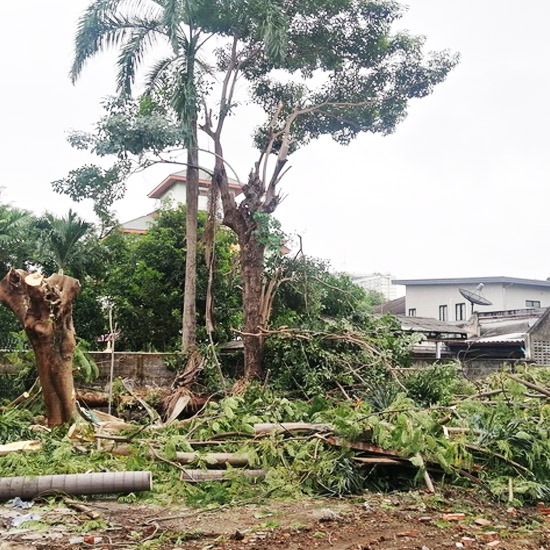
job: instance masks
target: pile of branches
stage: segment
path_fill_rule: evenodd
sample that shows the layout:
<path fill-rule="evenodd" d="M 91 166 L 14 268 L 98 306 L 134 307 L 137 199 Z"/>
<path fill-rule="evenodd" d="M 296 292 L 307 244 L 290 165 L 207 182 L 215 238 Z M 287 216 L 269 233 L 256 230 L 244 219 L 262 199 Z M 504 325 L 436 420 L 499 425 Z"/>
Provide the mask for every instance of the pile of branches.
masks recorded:
<path fill-rule="evenodd" d="M 44 450 L 21 457 L 0 457 L 0 476 L 20 475 L 37 470 L 46 473 L 63 473 L 69 464 L 71 472 L 132 469 L 146 469 L 154 472 L 156 497 L 164 502 L 184 499 L 189 503 L 225 502 L 248 496 L 347 495 L 370 489 L 381 490 L 409 489 L 418 486 L 438 492 L 440 483 L 477 486 L 497 500 L 517 504 L 550 500 L 550 369 L 532 367 L 495 374 L 475 384 L 464 380 L 453 365 L 441 365 L 419 370 L 400 369 L 363 383 L 359 391 L 321 394 L 309 399 L 290 399 L 263 386 L 251 383 L 242 394 L 223 397 L 212 396 L 189 418 L 178 420 L 175 416 L 162 420 L 150 410 L 150 425 L 96 420 L 73 428 L 68 434 L 44 433 L 39 436 L 44 442 Z"/>

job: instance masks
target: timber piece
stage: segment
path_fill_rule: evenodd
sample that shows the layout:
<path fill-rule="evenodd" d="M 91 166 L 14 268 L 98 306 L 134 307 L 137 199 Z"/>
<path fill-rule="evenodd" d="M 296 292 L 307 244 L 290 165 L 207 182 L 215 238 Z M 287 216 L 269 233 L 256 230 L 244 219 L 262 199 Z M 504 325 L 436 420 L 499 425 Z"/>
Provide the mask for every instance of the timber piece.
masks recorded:
<path fill-rule="evenodd" d="M 188 464 L 202 461 L 207 465 L 219 465 L 228 464 L 232 466 L 244 466 L 250 463 L 250 456 L 246 453 L 216 453 L 200 454 L 196 452 L 176 452 L 175 461 L 184 464 Z"/>
<path fill-rule="evenodd" d="M 176 452 L 175 457 L 172 461 L 183 464 L 192 464 L 200 461 L 207 467 L 212 466 L 229 465 L 235 467 L 245 466 L 249 464 L 250 460 L 250 456 L 246 453 L 212 453 L 202 454 L 195 452 Z M 119 456 L 129 456 L 133 453 L 130 446 L 126 444 L 121 444 L 114 441 L 108 441 L 101 444 L 100 451 Z M 151 458 L 159 457 L 154 453 L 149 451 L 148 456 Z"/>
<path fill-rule="evenodd" d="M 0 445 L 0 456 L 5 456 L 12 453 L 21 452 L 36 451 L 41 450 L 42 446 L 41 442 L 38 440 L 26 440 L 24 441 L 19 441 L 6 444 Z"/>
<path fill-rule="evenodd" d="M 285 423 L 258 423 L 253 426 L 255 434 L 280 433 L 301 431 L 320 432 L 331 432 L 334 430 L 333 426 L 326 424 L 321 424 L 298 422 L 287 422 Z"/>
<path fill-rule="evenodd" d="M 108 406 L 109 399 L 109 395 L 105 392 L 101 391 L 90 390 L 76 389 L 76 396 L 78 401 L 91 408 L 100 407 L 104 407 Z"/>
<path fill-rule="evenodd" d="M 130 471 L 128 472 L 109 472 L 62 475 L 49 475 L 33 477 L 28 476 L 0 478 L 0 500 L 6 500 L 17 497 L 24 499 L 31 499 L 41 495 L 60 493 L 71 495 L 82 495 L 124 493 L 152 490 L 152 479 L 151 472 L 145 471 Z"/>
<path fill-rule="evenodd" d="M 363 464 L 374 465 L 387 465 L 406 466 L 410 465 L 409 461 L 405 459 L 400 459 L 384 457 L 353 457 L 352 460 L 359 462 Z"/>
<path fill-rule="evenodd" d="M 536 391 L 541 394 L 545 395 L 546 397 L 550 397 L 550 390 L 532 383 L 524 380 L 518 377 L 511 374 L 508 374 L 508 378 L 522 384 L 528 388 Z"/>
<path fill-rule="evenodd" d="M 250 478 L 255 481 L 262 481 L 265 477 L 265 470 L 202 470 L 183 469 L 181 473 L 181 480 L 185 482 L 196 483 L 206 481 L 224 481 L 233 479 L 239 476 Z"/>

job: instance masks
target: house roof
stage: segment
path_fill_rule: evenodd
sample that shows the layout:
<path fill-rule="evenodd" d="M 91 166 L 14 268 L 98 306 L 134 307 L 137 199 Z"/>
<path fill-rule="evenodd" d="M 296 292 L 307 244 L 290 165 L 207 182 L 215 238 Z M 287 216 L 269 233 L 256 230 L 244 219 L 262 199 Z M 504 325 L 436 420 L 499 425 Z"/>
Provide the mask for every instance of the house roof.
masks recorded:
<path fill-rule="evenodd" d="M 396 316 L 401 324 L 402 330 L 412 332 L 418 332 L 426 334 L 438 335 L 466 337 L 467 335 L 467 330 L 463 327 L 432 318 L 420 317 L 412 317 L 401 315 Z"/>
<path fill-rule="evenodd" d="M 374 313 L 380 314 L 391 313 L 397 315 L 406 313 L 406 300 L 404 296 L 379 305 L 374 307 Z"/>
<path fill-rule="evenodd" d="M 514 332 L 501 335 L 481 337 L 468 339 L 463 343 L 470 344 L 481 345 L 504 344 L 520 344 L 524 343 L 526 336 L 525 332 Z"/>
<path fill-rule="evenodd" d="M 120 230 L 125 233 L 132 233 L 141 234 L 146 233 L 149 229 L 155 218 L 157 216 L 157 212 L 153 212 L 144 216 L 139 217 L 123 223 L 119 226 Z"/>
<path fill-rule="evenodd" d="M 149 198 L 157 199 L 161 199 L 166 193 L 170 189 L 178 182 L 187 182 L 187 170 L 183 170 L 178 172 L 171 174 L 152 190 L 148 195 Z M 199 187 L 207 188 L 211 185 L 212 173 L 201 168 L 199 170 Z M 229 184 L 229 188 L 235 190 L 235 195 L 238 196 L 241 192 L 241 186 L 239 182 L 228 177 Z"/>
<path fill-rule="evenodd" d="M 478 277 L 456 278 L 432 279 L 408 279 L 392 280 L 392 284 L 397 285 L 415 286 L 430 285 L 476 285 L 480 283 L 488 284 L 524 285 L 550 288 L 550 280 L 538 280 L 499 276 L 494 277 Z"/>

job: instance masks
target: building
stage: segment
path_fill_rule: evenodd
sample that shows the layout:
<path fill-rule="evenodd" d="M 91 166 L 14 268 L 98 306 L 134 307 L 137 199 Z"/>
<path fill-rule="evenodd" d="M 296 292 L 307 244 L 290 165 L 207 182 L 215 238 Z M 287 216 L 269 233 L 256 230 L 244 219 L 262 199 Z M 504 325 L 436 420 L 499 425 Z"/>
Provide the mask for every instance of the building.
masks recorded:
<path fill-rule="evenodd" d="M 185 204 L 186 200 L 187 175 L 187 171 L 183 170 L 172 174 L 167 177 L 148 194 L 149 198 L 160 200 L 170 200 L 178 204 Z M 212 177 L 211 173 L 203 169 L 199 169 L 199 198 L 198 209 L 204 211 L 208 209 L 208 198 Z M 229 188 L 234 197 L 238 196 L 241 192 L 241 187 L 239 183 L 234 180 L 229 179 Z"/>
<path fill-rule="evenodd" d="M 462 362 L 483 361 L 507 362 L 526 361 L 539 365 L 550 365 L 550 308 L 529 308 L 523 309 L 494 312 L 476 312 L 465 327 L 469 338 L 447 342 L 448 349 Z"/>
<path fill-rule="evenodd" d="M 482 313 L 515 310 L 545 308 L 550 307 L 550 281 L 546 281 L 506 277 L 479 277 L 471 278 L 429 279 L 405 280 L 394 280 L 393 285 L 402 285 L 406 286 L 405 307 L 406 316 L 417 317 L 429 317 L 448 322 L 466 322 L 475 311 Z M 474 300 L 486 305 L 472 304 L 459 290 L 468 291 L 480 299 Z"/>
<path fill-rule="evenodd" d="M 352 281 L 366 290 L 377 292 L 383 295 L 386 300 L 390 301 L 396 298 L 396 289 L 392 282 L 393 276 L 388 273 L 372 273 L 363 275 L 359 274 L 351 275 Z"/>
<path fill-rule="evenodd" d="M 187 173 L 186 169 L 178 172 L 171 174 L 158 184 L 148 195 L 149 198 L 155 199 L 160 202 L 166 200 L 173 202 L 175 204 L 186 204 Z M 134 233 L 141 234 L 147 232 L 156 215 L 156 211 L 152 213 L 142 216 L 121 224 L 120 229 L 125 233 Z M 198 207 L 199 211 L 207 211 L 208 207 L 208 197 L 211 185 L 211 173 L 200 168 L 199 173 L 199 188 Z M 241 193 L 241 185 L 235 180 L 229 179 L 229 190 L 235 198 Z"/>

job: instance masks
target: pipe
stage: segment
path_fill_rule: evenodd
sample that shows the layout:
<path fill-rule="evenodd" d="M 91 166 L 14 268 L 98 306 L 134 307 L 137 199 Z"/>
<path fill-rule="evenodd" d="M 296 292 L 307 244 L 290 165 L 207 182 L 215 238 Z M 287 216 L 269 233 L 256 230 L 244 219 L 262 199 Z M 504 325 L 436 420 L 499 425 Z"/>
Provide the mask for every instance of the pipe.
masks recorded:
<path fill-rule="evenodd" d="M 0 478 L 0 500 L 5 500 L 17 497 L 24 499 L 31 499 L 43 494 L 64 493 L 71 495 L 84 495 L 118 493 L 125 493 L 152 490 L 152 481 L 151 472 L 145 471 L 131 471 L 129 472 L 114 472 L 39 476 L 35 477 L 27 476 Z"/>

